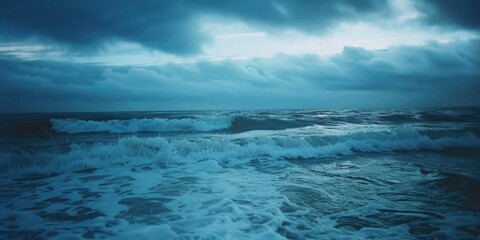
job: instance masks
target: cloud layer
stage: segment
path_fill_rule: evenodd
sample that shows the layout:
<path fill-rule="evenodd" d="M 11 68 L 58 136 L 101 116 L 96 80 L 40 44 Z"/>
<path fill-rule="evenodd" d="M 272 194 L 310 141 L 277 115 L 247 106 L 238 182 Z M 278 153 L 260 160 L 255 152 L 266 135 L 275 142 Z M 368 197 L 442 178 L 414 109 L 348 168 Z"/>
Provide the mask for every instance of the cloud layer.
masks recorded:
<path fill-rule="evenodd" d="M 398 47 L 383 51 L 369 51 L 361 48 L 347 47 L 339 54 L 329 59 L 322 59 L 315 55 L 290 56 L 278 55 L 270 59 L 254 59 L 236 62 L 228 60 L 216 62 L 200 61 L 188 64 L 167 64 L 149 67 L 108 67 L 100 65 L 42 61 L 27 61 L 9 58 L 0 60 L 0 103 L 0 111 L 87 111 L 118 110 L 153 110 L 254 108 L 355 107 L 436 106 L 478 105 L 480 97 L 480 40 L 443 44 L 432 42 L 426 46 Z"/>
<path fill-rule="evenodd" d="M 53 44 L 59 44 L 67 49 L 75 52 L 90 53 L 101 49 L 106 42 L 123 41 L 138 43 L 146 47 L 178 55 L 186 55 L 197 54 L 202 51 L 202 45 L 212 37 L 201 31 L 200 19 L 206 15 L 217 17 L 217 21 L 224 19 L 235 19 L 273 31 L 280 29 L 293 29 L 316 33 L 320 33 L 341 21 L 352 22 L 374 16 L 384 16 L 390 7 L 386 1 L 367 0 L 309 1 L 272 0 L 262 1 L 221 1 L 217 0 L 201 1 L 172 0 L 156 1 L 144 1 L 140 3 L 133 1 L 115 1 L 111 0 L 101 1 L 60 1 L 42 0 L 38 1 L 18 0 L 12 1 L 0 1 L 0 20 L 2 28 L 0 38 L 15 40 L 35 39 Z"/>
<path fill-rule="evenodd" d="M 42 0 L 37 1 L 19 0 L 0 1 L 0 21 L 1 25 L 0 40 L 41 42 L 63 47 L 68 52 L 93 54 L 109 43 L 120 41 L 137 43 L 149 48 L 177 55 L 193 55 L 201 53 L 203 46 L 214 37 L 202 30 L 202 19 L 208 17 L 214 21 L 221 22 L 232 20 L 242 22 L 261 30 L 273 32 L 291 30 L 312 34 L 322 34 L 342 23 L 367 22 L 379 22 L 390 19 L 394 14 L 391 1 L 368 0 L 348 0 L 326 1 L 309 0 L 303 1 L 284 0 L 246 1 L 232 1 L 210 0 L 206 1 L 172 0 L 155 1 L 149 0 L 140 2 L 107 0 L 103 1 L 64 1 Z M 428 25 L 452 28 L 478 30 L 480 26 L 480 20 L 476 10 L 480 8 L 480 1 L 468 0 L 459 0 L 454 2 L 447 0 L 422 0 L 413 2 L 414 7 L 422 14 L 421 20 Z"/>
<path fill-rule="evenodd" d="M 453 1 L 449 0 L 423 0 L 421 1 L 415 1 L 417 7 L 425 14 L 424 19 L 428 24 L 439 26 L 446 25 L 446 26 L 455 27 L 478 30 L 480 29 L 480 18 L 478 14 L 478 9 L 480 9 L 480 1 L 472 0 L 457 0 Z"/>
<path fill-rule="evenodd" d="M 140 2 L 107 0 L 103 1 L 0 0 L 0 112 L 62 111 L 168 110 L 191 109 L 388 107 L 431 106 L 476 106 L 480 97 L 480 21 L 476 9 L 480 8 L 479 1 L 469 0 L 448 1 L 444 0 L 394 1 L 369 0 L 303 1 L 283 0 L 247 1 L 213 0 L 202 1 L 184 0 L 144 1 Z M 330 52 L 329 58 L 318 57 L 323 52 Z M 274 47 L 264 52 L 270 44 Z"/>

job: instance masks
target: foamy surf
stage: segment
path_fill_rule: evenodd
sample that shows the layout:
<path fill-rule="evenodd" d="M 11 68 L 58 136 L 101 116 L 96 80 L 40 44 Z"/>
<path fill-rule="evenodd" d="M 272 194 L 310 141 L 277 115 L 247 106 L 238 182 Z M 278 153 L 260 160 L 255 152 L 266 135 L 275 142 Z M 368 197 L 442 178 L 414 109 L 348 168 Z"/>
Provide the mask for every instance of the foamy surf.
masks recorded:
<path fill-rule="evenodd" d="M 120 120 L 108 120 L 104 121 L 69 119 L 50 119 L 53 129 L 59 132 L 70 133 L 83 133 L 98 132 L 121 133 L 150 132 L 206 132 L 226 129 L 230 127 L 233 120 L 233 117 L 223 116 L 217 117 L 189 118 L 177 119 L 151 118 Z"/>
<path fill-rule="evenodd" d="M 237 164 L 242 164 L 253 159 L 268 158 L 277 161 L 283 159 L 318 159 L 365 153 L 374 153 L 403 151 L 430 150 L 440 151 L 455 148 L 480 148 L 480 138 L 470 133 L 452 136 L 444 136 L 433 138 L 407 126 L 403 126 L 393 129 L 382 130 L 374 128 L 370 131 L 355 131 L 350 134 L 339 134 L 327 135 L 320 128 L 317 134 L 311 131 L 309 135 L 292 136 L 281 133 L 295 132 L 295 129 L 277 132 L 256 132 L 219 137 L 210 136 L 185 139 L 171 139 L 160 137 L 123 137 L 112 143 L 95 143 L 71 144 L 59 150 L 54 148 L 50 151 L 34 153 L 5 154 L 1 167 L 2 172 L 10 174 L 19 171 L 34 174 L 60 173 L 66 171 L 77 171 L 86 168 L 101 168 L 119 165 L 132 165 L 149 163 L 170 164 L 178 164 L 182 163 L 191 164 L 198 162 L 213 160 L 221 163 L 230 162 Z"/>
<path fill-rule="evenodd" d="M 480 182 L 478 155 L 480 151 L 480 110 L 450 110 L 443 114 L 441 110 L 430 111 L 417 109 L 388 111 L 241 111 L 235 112 L 75 114 L 3 117 L 0 129 L 2 134 L 0 150 L 0 238 L 16 239 L 319 239 L 416 239 L 475 239 L 480 232 L 475 223 L 480 220 L 478 203 Z"/>

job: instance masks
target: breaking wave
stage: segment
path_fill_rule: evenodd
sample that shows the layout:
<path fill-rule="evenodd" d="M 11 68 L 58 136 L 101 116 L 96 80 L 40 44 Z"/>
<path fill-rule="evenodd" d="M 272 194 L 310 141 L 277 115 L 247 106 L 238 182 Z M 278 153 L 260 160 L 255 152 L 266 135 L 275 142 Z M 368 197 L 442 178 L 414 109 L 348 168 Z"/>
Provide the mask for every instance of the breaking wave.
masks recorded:
<path fill-rule="evenodd" d="M 310 126 L 313 123 L 292 120 L 268 119 L 261 119 L 238 116 L 216 116 L 214 117 L 190 118 L 173 119 L 159 118 L 146 118 L 140 119 L 136 118 L 121 120 L 105 120 L 101 121 L 97 120 L 61 119 L 50 119 L 52 129 L 58 132 L 71 134 L 80 133 L 107 132 L 108 133 L 125 133 L 148 132 L 206 132 L 222 130 L 227 130 L 236 133 L 255 130 L 280 130 Z"/>
<path fill-rule="evenodd" d="M 232 125 L 233 118 L 228 116 L 219 116 L 215 117 L 205 117 L 196 119 L 192 118 L 175 119 L 155 118 L 134 119 L 122 120 L 110 120 L 104 121 L 69 119 L 51 119 L 52 128 L 58 132 L 67 133 L 83 133 L 98 132 L 121 133 L 150 132 L 206 132 L 227 129 Z"/>
<path fill-rule="evenodd" d="M 321 158 L 362 153 L 371 153 L 422 150 L 440 150 L 452 148 L 480 148 L 480 138 L 470 133 L 454 136 L 446 136 L 434 138 L 421 133 L 411 127 L 401 127 L 395 130 L 376 132 L 363 132 L 342 136 L 310 136 L 306 137 L 278 136 L 261 136 L 253 137 L 247 134 L 233 137 L 203 138 L 196 138 L 187 140 L 169 139 L 158 137 L 147 138 L 133 137 L 122 138 L 113 143 L 77 144 L 69 145 L 67 150 L 60 152 L 46 152 L 27 154 L 4 154 L 3 158 L 10 159 L 3 162 L 2 170 L 42 173 L 77 170 L 87 168 L 99 168 L 120 165 L 155 163 L 164 164 L 189 164 L 205 161 L 216 161 L 220 163 L 241 164 L 253 159 L 264 158 L 273 160 L 280 159 L 302 159 Z"/>

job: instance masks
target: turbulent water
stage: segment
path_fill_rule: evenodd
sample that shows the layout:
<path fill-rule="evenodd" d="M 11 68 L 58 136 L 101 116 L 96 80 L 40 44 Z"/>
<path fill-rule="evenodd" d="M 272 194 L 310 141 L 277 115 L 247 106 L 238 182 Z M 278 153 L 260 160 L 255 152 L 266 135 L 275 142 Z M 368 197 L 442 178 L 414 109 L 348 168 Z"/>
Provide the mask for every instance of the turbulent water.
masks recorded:
<path fill-rule="evenodd" d="M 41 114 L 0 114 L 0 239 L 271 239 L 477 239 L 480 234 L 480 109 L 451 109 L 342 110 L 334 111 L 228 111 Z"/>

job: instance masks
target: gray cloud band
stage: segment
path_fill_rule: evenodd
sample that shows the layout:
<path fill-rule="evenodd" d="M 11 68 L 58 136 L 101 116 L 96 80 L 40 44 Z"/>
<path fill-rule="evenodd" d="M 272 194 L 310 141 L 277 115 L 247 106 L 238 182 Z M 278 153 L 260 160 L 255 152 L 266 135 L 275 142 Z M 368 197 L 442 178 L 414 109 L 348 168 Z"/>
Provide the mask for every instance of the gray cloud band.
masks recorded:
<path fill-rule="evenodd" d="M 480 55 L 476 54 L 480 51 L 480 40 L 443 44 L 433 43 L 423 46 L 407 46 L 392 48 L 385 51 L 370 51 L 360 48 L 345 48 L 342 53 L 335 56 L 328 60 L 324 60 L 315 55 L 292 56 L 278 55 L 271 59 L 254 59 L 242 61 L 226 61 L 214 62 L 202 61 L 189 64 L 170 64 L 148 67 L 109 67 L 100 65 L 43 61 L 26 61 L 12 58 L 0 59 L 0 93 L 1 111 L 64 111 L 70 109 L 89 111 L 94 110 L 126 110 L 130 109 L 153 110 L 158 109 L 229 108 L 233 106 L 238 108 L 299 107 L 328 107 L 329 102 L 337 106 L 366 107 L 396 105 L 404 106 L 457 105 L 476 105 L 480 92 Z M 362 101 L 353 96 L 362 97 Z M 409 99 L 415 102 L 408 103 Z"/>
<path fill-rule="evenodd" d="M 211 37 L 200 30 L 198 18 L 207 15 L 236 19 L 271 30 L 282 29 L 295 29 L 312 33 L 320 33 L 342 21 L 355 21 L 371 15 L 384 16 L 389 10 L 389 5 L 387 1 L 368 0 L 358 1 L 354 0 L 320 1 L 315 0 L 307 1 L 271 0 L 263 1 L 226 1 L 222 0 L 196 1 L 175 0 L 151 1 L 115 1 L 111 0 L 103 1 L 59 1 L 43 0 L 35 1 L 19 0 L 11 1 L 0 1 L 0 38 L 17 40 L 21 39 L 38 38 L 42 41 L 61 45 L 72 51 L 89 53 L 98 51 L 108 42 L 120 40 L 138 43 L 146 47 L 178 55 L 190 55 L 200 53 L 203 45 Z"/>

